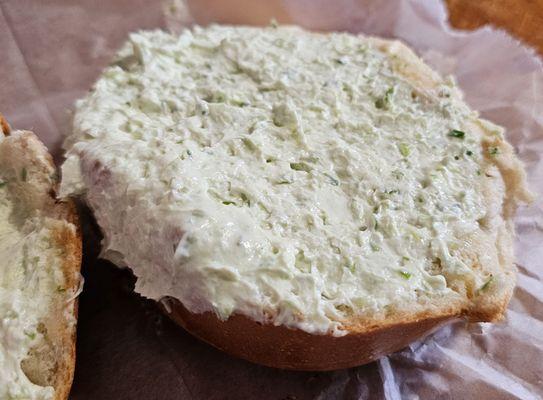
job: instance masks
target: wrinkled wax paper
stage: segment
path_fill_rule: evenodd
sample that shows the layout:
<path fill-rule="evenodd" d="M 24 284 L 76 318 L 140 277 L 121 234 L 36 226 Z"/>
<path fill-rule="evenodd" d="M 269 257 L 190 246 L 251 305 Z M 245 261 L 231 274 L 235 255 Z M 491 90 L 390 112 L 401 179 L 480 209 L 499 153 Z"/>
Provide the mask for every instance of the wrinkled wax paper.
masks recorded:
<path fill-rule="evenodd" d="M 518 285 L 505 321 L 496 325 L 454 323 L 402 351 L 368 365 L 347 370 L 320 373 L 281 371 L 255 365 L 228 356 L 196 340 L 162 316 L 153 303 L 132 293 L 134 279 L 129 273 L 97 259 L 99 233 L 90 216 L 84 211 L 85 252 L 83 270 L 86 280 L 85 290 L 81 296 L 76 372 L 71 399 L 367 399 L 543 399 L 543 181 L 543 71 L 536 54 L 503 32 L 488 28 L 470 32 L 458 32 L 447 26 L 444 5 L 436 0 L 365 1 L 361 0 L 191 0 L 186 4 L 179 1 L 107 0 L 0 0 L 0 109 L 15 128 L 33 129 L 57 155 L 61 136 L 70 131 L 70 113 L 74 100 L 83 95 L 131 30 L 157 27 L 177 29 L 195 21 L 202 24 L 213 22 L 264 24 L 272 17 L 281 22 L 294 22 L 309 28 L 321 30 L 344 30 L 401 39 L 411 46 L 441 73 L 455 75 L 470 105 L 487 118 L 506 127 L 508 140 L 514 144 L 527 169 L 530 186 L 538 197 L 531 206 L 520 209 L 516 220 L 517 232 Z"/>

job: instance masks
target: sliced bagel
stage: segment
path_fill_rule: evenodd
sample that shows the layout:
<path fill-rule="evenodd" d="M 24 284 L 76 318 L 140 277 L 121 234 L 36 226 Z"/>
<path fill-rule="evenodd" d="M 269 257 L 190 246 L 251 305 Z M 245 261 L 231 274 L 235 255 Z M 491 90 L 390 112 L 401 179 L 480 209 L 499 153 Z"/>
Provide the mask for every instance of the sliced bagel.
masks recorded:
<path fill-rule="evenodd" d="M 158 31 L 133 34 L 112 65 L 106 69 L 89 95 L 78 103 L 72 135 L 66 141 L 68 159 L 63 167 L 62 195 L 83 194 L 104 233 L 103 256 L 122 266 L 129 266 L 137 277 L 136 292 L 163 302 L 169 315 L 200 338 L 232 354 L 257 362 L 282 368 L 324 370 L 358 365 L 399 349 L 447 320 L 464 317 L 474 321 L 495 321 L 502 318 L 515 284 L 512 248 L 514 211 L 518 203 L 530 200 L 523 169 L 503 135 L 503 129 L 478 117 L 463 101 L 459 90 L 451 79 L 443 80 L 401 42 L 337 33 L 311 33 L 295 27 L 260 28 L 215 26 L 184 31 L 179 37 Z"/>
<path fill-rule="evenodd" d="M 33 133 L 26 131 L 11 131 L 4 118 L 0 115 L 0 212 L 0 360 L 2 368 L 0 375 L 0 399 L 47 399 L 62 400 L 68 397 L 74 373 L 77 308 L 77 297 L 80 285 L 81 242 L 77 214 L 72 201 L 57 202 L 55 198 L 57 182 L 57 174 L 50 155 L 45 147 Z"/>

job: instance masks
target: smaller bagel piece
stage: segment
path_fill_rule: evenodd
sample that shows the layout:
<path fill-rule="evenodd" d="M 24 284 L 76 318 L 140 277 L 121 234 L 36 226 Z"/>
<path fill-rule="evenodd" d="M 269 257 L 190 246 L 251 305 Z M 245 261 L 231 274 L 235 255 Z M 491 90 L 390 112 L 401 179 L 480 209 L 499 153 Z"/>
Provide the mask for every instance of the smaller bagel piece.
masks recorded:
<path fill-rule="evenodd" d="M 59 202 L 56 198 L 58 178 L 52 158 L 45 146 L 33 132 L 11 129 L 0 113 L 0 204 L 5 220 L 0 220 L 0 247 L 2 258 L 0 262 L 0 319 L 5 323 L 0 325 L 0 336 L 4 341 L 0 346 L 0 357 L 7 381 L 0 379 L 0 398 L 40 399 L 63 400 L 68 399 L 74 374 L 76 351 L 76 329 L 78 313 L 78 296 L 82 285 L 80 271 L 82 255 L 82 243 L 79 219 L 74 202 L 70 199 Z M 22 332 L 13 328 L 18 326 Z"/>

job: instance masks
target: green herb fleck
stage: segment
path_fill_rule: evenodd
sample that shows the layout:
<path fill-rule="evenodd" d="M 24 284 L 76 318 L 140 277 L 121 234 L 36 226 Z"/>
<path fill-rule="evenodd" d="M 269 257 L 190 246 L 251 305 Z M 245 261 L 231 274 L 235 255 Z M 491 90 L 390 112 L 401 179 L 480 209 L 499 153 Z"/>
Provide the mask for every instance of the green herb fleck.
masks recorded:
<path fill-rule="evenodd" d="M 389 107 L 394 88 L 392 87 L 385 92 L 384 96 L 380 98 L 375 101 L 375 107 L 379 109 L 386 109 Z"/>
<path fill-rule="evenodd" d="M 454 157 L 455 160 L 459 160 L 461 158 L 458 156 L 454 156 Z"/>
<path fill-rule="evenodd" d="M 346 60 L 345 62 L 344 58 L 337 58 L 333 60 L 338 64 L 343 65 L 347 64 L 346 63 Z"/>
<path fill-rule="evenodd" d="M 370 246 L 372 250 L 376 252 L 381 250 L 381 248 L 377 245 L 374 243 L 370 243 Z"/>
<path fill-rule="evenodd" d="M 27 169 L 23 167 L 21 171 L 21 180 L 24 182 L 26 182 L 27 178 Z"/>
<path fill-rule="evenodd" d="M 60 293 L 66 292 L 66 288 L 65 288 L 61 286 L 57 286 L 56 291 Z"/>
<path fill-rule="evenodd" d="M 394 170 L 392 173 L 392 174 L 395 179 L 400 180 L 404 177 L 404 173 L 398 170 Z"/>
<path fill-rule="evenodd" d="M 495 277 L 491 276 L 490 277 L 479 289 L 480 292 L 487 290 L 494 278 Z"/>
<path fill-rule="evenodd" d="M 408 145 L 404 143 L 400 143 L 399 146 L 399 150 L 402 156 L 406 157 L 409 156 L 410 153 L 410 149 Z"/>
<path fill-rule="evenodd" d="M 479 176 L 481 175 L 481 170 L 477 170 L 476 174 Z"/>
<path fill-rule="evenodd" d="M 249 207 L 251 204 L 251 202 L 249 198 L 245 193 L 241 193 L 240 196 L 243 202 L 247 204 Z"/>
<path fill-rule="evenodd" d="M 339 180 L 330 175 L 326 173 L 324 173 L 325 176 L 329 178 L 331 184 L 335 186 L 338 186 L 339 184 Z"/>
<path fill-rule="evenodd" d="M 227 205 L 235 205 L 236 203 L 232 201 L 223 201 L 222 204 Z"/>
<path fill-rule="evenodd" d="M 410 258 L 406 256 L 403 256 L 402 259 L 404 262 L 410 261 Z"/>
<path fill-rule="evenodd" d="M 235 105 L 237 105 L 239 107 L 245 107 L 249 106 L 249 103 L 245 101 L 235 101 Z"/>
<path fill-rule="evenodd" d="M 1 188 L 7 185 L 7 182 L 6 181 L 2 181 L 1 183 L 0 181 L 0 188 Z"/>
<path fill-rule="evenodd" d="M 467 150 L 466 153 L 466 155 L 471 156 L 473 155 L 473 152 L 471 150 Z"/>
<path fill-rule="evenodd" d="M 300 171 L 304 171 L 309 173 L 311 171 L 311 167 L 304 163 L 300 162 L 301 163 L 290 163 L 290 168 L 294 170 Z"/>
<path fill-rule="evenodd" d="M 499 154 L 500 152 L 498 147 L 489 147 L 488 151 L 490 155 L 495 156 Z"/>
<path fill-rule="evenodd" d="M 448 134 L 449 137 L 452 137 L 462 139 L 465 137 L 465 132 L 459 130 L 453 129 Z"/>
<path fill-rule="evenodd" d="M 30 340 L 34 340 L 36 337 L 36 333 L 34 332 L 30 332 L 24 331 L 24 333 Z"/>
<path fill-rule="evenodd" d="M 407 280 L 411 278 L 412 274 L 406 271 L 402 270 L 401 270 L 399 271 L 398 271 L 401 276 L 405 279 Z"/>

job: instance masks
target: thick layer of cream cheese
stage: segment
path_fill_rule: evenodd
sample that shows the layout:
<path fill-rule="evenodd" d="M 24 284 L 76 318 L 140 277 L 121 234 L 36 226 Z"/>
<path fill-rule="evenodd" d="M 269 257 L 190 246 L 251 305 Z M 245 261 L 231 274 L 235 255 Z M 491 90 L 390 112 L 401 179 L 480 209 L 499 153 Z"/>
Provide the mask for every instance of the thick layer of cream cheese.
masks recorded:
<path fill-rule="evenodd" d="M 462 130 L 471 113 L 462 103 L 449 100 L 455 84 L 444 83 L 438 96 L 425 95 L 394 71 L 390 57 L 361 38 L 347 34 L 312 34 L 297 28 L 257 28 L 215 26 L 185 31 L 179 37 L 157 31 L 132 34 L 115 64 L 106 69 L 88 96 L 77 103 L 73 135 L 67 138 L 68 158 L 63 167 L 62 194 L 84 193 L 104 233 L 104 255 L 120 265 L 130 266 L 137 277 L 136 291 L 154 300 L 173 295 L 193 312 L 215 311 L 222 319 L 237 311 L 253 318 L 317 333 L 344 334 L 341 321 L 354 315 L 379 316 L 391 311 L 416 307 L 421 297 L 457 296 L 447 285 L 446 276 L 474 273 L 449 251 L 460 237 L 474 231 L 486 211 L 477 182 L 482 155 L 480 138 L 465 131 L 464 137 L 451 136 L 452 130 Z M 438 259 L 442 273 L 432 272 Z"/>
<path fill-rule="evenodd" d="M 42 387 L 31 382 L 24 373 L 21 367 L 22 360 L 26 358 L 29 350 L 43 339 L 39 329 L 39 324 L 47 315 L 52 302 L 52 293 L 57 294 L 64 279 L 60 268 L 52 269 L 52 265 L 59 265 L 61 255 L 51 251 L 50 234 L 46 221 L 39 217 L 29 217 L 21 204 L 15 204 L 19 201 L 10 195 L 6 176 L 0 175 L 0 353 L 0 399 L 53 399 L 54 391 L 53 387 Z M 12 176 L 7 179 L 18 179 Z"/>

